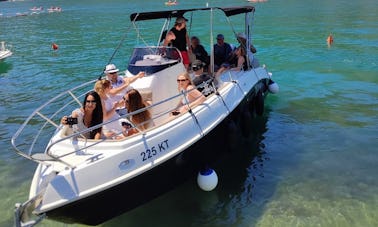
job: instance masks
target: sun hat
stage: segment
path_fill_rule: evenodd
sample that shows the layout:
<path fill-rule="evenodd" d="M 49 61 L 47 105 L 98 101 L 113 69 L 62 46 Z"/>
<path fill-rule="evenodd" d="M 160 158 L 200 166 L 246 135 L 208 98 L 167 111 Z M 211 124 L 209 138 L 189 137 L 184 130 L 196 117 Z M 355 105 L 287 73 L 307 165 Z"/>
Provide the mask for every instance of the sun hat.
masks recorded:
<path fill-rule="evenodd" d="M 222 34 L 218 34 L 216 38 L 219 39 L 224 39 L 224 35 Z"/>
<path fill-rule="evenodd" d="M 247 39 L 247 36 L 243 33 L 238 33 L 237 36 L 237 38 L 240 38 Z"/>
<path fill-rule="evenodd" d="M 114 73 L 119 71 L 118 67 L 117 69 L 116 66 L 113 64 L 110 64 L 106 65 L 106 67 L 104 73 L 108 74 L 110 73 Z"/>
<path fill-rule="evenodd" d="M 177 17 L 176 20 L 176 22 L 174 23 L 178 24 L 189 21 L 184 17 Z"/>

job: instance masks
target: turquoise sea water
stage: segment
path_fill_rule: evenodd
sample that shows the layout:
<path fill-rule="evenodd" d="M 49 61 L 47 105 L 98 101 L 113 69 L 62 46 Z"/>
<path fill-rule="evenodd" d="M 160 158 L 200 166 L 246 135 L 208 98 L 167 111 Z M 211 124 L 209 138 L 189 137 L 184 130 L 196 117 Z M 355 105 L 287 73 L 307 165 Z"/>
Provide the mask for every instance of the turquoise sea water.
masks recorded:
<path fill-rule="evenodd" d="M 258 50 L 257 56 L 273 74 L 273 78 L 280 86 L 280 94 L 267 96 L 265 115 L 254 122 L 255 136 L 240 141 L 234 148 L 242 150 L 242 155 L 216 166 L 220 181 L 215 191 L 206 193 L 199 190 L 193 179 L 151 202 L 105 223 L 100 226 L 329 226 L 378 226 L 378 30 L 377 19 L 378 5 L 376 0 L 349 1 L 343 0 L 300 0 L 285 1 L 269 0 L 264 3 L 256 3 L 254 44 Z M 13 56 L 0 63 L 0 213 L 0 226 L 13 226 L 13 204 L 26 201 L 35 164 L 16 155 L 12 150 L 10 139 L 23 121 L 35 108 L 60 92 L 87 80 L 97 78 L 130 25 L 129 16 L 131 12 L 162 10 L 167 8 L 162 1 L 115 0 L 111 1 L 38 0 L 32 1 L 0 2 L 0 38 L 13 46 Z M 63 7 L 62 13 L 42 13 L 38 15 L 16 16 L 16 13 L 28 12 L 29 8 L 42 5 L 46 9 L 53 5 Z M 209 1 L 209 6 L 228 6 L 250 4 L 242 0 Z M 198 0 L 186 1 L 181 0 L 176 8 L 193 7 L 204 7 L 207 2 Z M 124 70 L 130 49 L 117 56 L 116 64 Z M 228 29 L 221 20 L 215 28 L 226 35 L 228 42 L 234 42 Z M 193 25 L 192 33 L 206 38 L 201 25 Z M 50 220 L 44 220 L 40 226 L 67 226 Z M 329 48 L 326 43 L 326 38 L 331 32 L 334 37 L 334 44 Z M 51 49 L 51 42 L 59 44 L 59 50 L 54 53 Z M 126 45 L 131 45 L 134 37 L 126 37 Z M 146 29 L 153 31 L 158 29 L 152 25 Z M 209 43 L 203 39 L 204 46 Z"/>

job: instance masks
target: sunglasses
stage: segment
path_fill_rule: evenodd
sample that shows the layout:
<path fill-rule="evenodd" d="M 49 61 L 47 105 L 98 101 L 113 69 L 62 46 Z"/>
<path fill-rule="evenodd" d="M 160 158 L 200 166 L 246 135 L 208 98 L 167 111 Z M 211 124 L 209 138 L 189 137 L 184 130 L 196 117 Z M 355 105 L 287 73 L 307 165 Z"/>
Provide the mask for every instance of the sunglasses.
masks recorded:
<path fill-rule="evenodd" d="M 117 74 L 117 72 L 116 72 L 111 72 L 113 73 L 108 73 L 112 75 Z"/>
<path fill-rule="evenodd" d="M 96 104 L 96 101 L 94 100 L 86 100 L 86 103 L 92 103 Z"/>
<path fill-rule="evenodd" d="M 177 79 L 178 84 L 180 82 L 188 81 L 186 80 L 188 79 Z"/>

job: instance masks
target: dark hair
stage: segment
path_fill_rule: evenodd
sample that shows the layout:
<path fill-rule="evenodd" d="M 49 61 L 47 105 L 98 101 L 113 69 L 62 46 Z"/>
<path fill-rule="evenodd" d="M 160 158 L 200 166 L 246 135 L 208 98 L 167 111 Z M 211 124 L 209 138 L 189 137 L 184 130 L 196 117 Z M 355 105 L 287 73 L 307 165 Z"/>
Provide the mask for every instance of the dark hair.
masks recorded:
<path fill-rule="evenodd" d="M 199 38 L 197 36 L 193 36 L 192 35 L 191 40 L 195 40 L 199 41 Z"/>
<path fill-rule="evenodd" d="M 103 113 L 101 99 L 97 92 L 93 91 L 91 91 L 86 94 L 84 99 L 83 106 L 83 107 L 85 111 L 86 103 L 88 96 L 93 96 L 96 102 L 96 106 L 94 110 L 93 109 L 91 124 L 90 122 L 90 127 L 100 124 L 103 122 Z M 98 131 L 100 134 L 102 130 L 102 126 L 91 131 L 90 132 L 90 139 L 93 139 Z"/>

